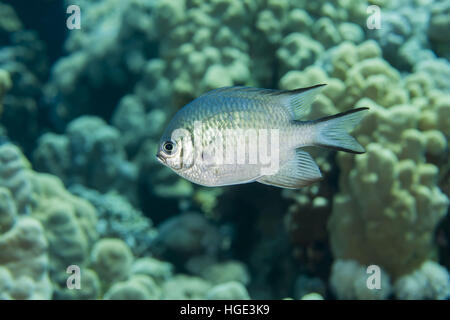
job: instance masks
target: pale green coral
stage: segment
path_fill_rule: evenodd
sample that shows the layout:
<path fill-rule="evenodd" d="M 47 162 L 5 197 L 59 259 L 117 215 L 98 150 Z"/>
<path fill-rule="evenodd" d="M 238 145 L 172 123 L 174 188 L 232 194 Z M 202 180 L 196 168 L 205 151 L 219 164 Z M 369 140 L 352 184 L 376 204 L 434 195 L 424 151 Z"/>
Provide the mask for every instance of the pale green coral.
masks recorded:
<path fill-rule="evenodd" d="M 3 289 L 0 295 L 7 299 L 50 299 L 52 294 L 52 285 L 49 279 L 48 268 L 49 262 L 47 252 L 48 243 L 45 237 L 42 225 L 35 219 L 28 217 L 20 217 L 8 231 L 0 234 L 0 275 Z"/>
<path fill-rule="evenodd" d="M 167 262 L 161 261 L 157 259 L 149 257 L 145 257 L 136 260 L 133 264 L 131 268 L 131 274 L 139 274 L 148 276 L 152 278 L 159 285 L 170 279 L 173 275 L 174 266 Z"/>
<path fill-rule="evenodd" d="M 31 170 L 28 163 L 18 148 L 10 144 L 0 145 L 0 184 L 2 195 L 10 199 L 2 206 L 3 228 L 11 221 L 11 214 L 8 218 L 5 212 L 17 209 L 17 226 L 11 230 L 22 230 L 20 226 L 24 228 L 31 228 L 35 231 L 28 231 L 30 237 L 42 233 L 42 240 L 35 240 L 36 245 L 40 244 L 43 257 L 45 261 L 45 272 L 50 272 L 51 279 L 59 279 L 69 265 L 76 264 L 84 267 L 88 261 L 90 248 L 97 238 L 95 227 L 96 221 L 96 213 L 94 208 L 88 203 L 67 192 L 58 178 L 45 174 L 36 173 Z M 20 252 L 15 246 L 11 244 L 10 249 Z M 22 218 L 27 213 L 30 217 Z M 55 284 L 54 289 L 59 290 Z M 40 252 L 36 248 L 35 253 Z"/>
<path fill-rule="evenodd" d="M 450 294 L 449 278 L 449 274 L 446 269 L 435 262 L 427 260 L 417 269 L 413 272 L 399 278 L 394 284 L 394 288 L 397 298 L 402 299 L 416 300 L 423 299 L 447 299 Z"/>
<path fill-rule="evenodd" d="M 16 13 L 12 7 L 6 4 L 2 3 L 0 3 L 0 33 L 4 33 L 2 32 L 9 33 L 14 32 L 22 29 L 23 27 L 22 23 L 18 18 Z M 1 93 L 0 96 L 1 98 Z"/>
<path fill-rule="evenodd" d="M 340 193 L 334 196 L 332 214 L 328 223 L 333 253 L 336 259 L 348 259 L 360 265 L 379 264 L 392 279 L 414 272 L 428 259 L 435 258 L 433 236 L 437 226 L 447 212 L 448 198 L 439 188 L 441 178 L 438 167 L 448 160 L 448 105 L 448 92 L 444 81 L 447 65 L 441 61 L 427 61 L 418 66 L 416 72 L 407 76 L 402 75 L 381 58 L 381 51 L 376 42 L 370 40 L 358 45 L 344 43 L 328 51 L 322 60 L 324 68 L 313 65 L 302 71 L 290 71 L 281 78 L 280 87 L 290 89 L 321 83 L 329 83 L 312 105 L 311 119 L 357 107 L 368 107 L 370 111 L 355 132 L 355 137 L 368 149 L 365 155 L 338 154 L 338 162 L 340 169 Z M 350 265 L 335 263 L 336 267 L 332 269 L 331 279 L 337 279 L 346 268 L 352 269 Z M 338 297 L 345 297 L 350 290 L 340 291 L 336 288 Z M 304 204 L 312 203 L 312 196 L 305 197 Z M 437 298 L 442 297 L 436 293 L 427 296 Z M 352 293 L 347 297 L 358 298 L 358 294 Z M 442 287 L 450 287 L 450 282 L 445 282 Z M 387 293 L 380 298 L 388 298 Z"/>
<path fill-rule="evenodd" d="M 441 54 L 448 59 L 450 55 L 448 53 L 450 48 L 449 44 L 450 38 L 448 34 L 448 30 L 450 29 L 450 4 L 446 1 L 437 1 L 432 4 L 430 18 L 427 33 L 431 41 L 433 41 L 435 45 L 436 52 Z"/>
<path fill-rule="evenodd" d="M 218 285 L 210 289 L 206 294 L 206 299 L 213 300 L 249 300 L 250 297 L 245 287 L 242 283 L 235 281 L 227 282 Z"/>
<path fill-rule="evenodd" d="M 428 1 L 344 0 L 208 0 L 128 0 L 77 0 L 83 11 L 82 29 L 68 33 L 64 45 L 67 54 L 53 65 L 51 74 L 29 72 L 40 60 L 32 58 L 22 65 L 20 54 L 45 56 L 40 50 L 28 49 L 37 39 L 24 33 L 16 36 L 18 48 L 1 48 L 0 65 L 11 56 L 20 58 L 6 73 L 0 70 L 0 101 L 11 84 L 9 73 L 15 84 L 5 100 L 33 111 L 59 129 L 70 123 L 65 134 L 45 133 L 34 152 L 35 167 L 59 176 L 71 192 L 90 201 L 94 206 L 66 191 L 59 178 L 35 173 L 18 149 L 0 146 L 0 244 L 9 246 L 0 253 L 8 255 L 6 268 L 0 258 L 0 298 L 13 298 L 124 299 L 247 298 L 250 273 L 244 263 L 229 259 L 246 229 L 247 218 L 231 221 L 221 204 L 231 192 L 228 188 L 205 190 L 180 179 L 154 161 L 159 135 L 164 125 L 178 108 L 211 88 L 233 85 L 293 89 L 327 83 L 313 105 L 307 119 L 314 119 L 363 106 L 371 110 L 354 135 L 369 152 L 356 156 L 321 150 L 311 151 L 327 181 L 299 191 L 283 191 L 287 213 L 283 221 L 293 248 L 288 248 L 297 260 L 304 252 L 309 264 L 323 253 L 302 245 L 308 241 L 327 241 L 325 222 L 329 214 L 330 242 L 335 258 L 329 282 L 337 298 L 381 299 L 393 294 L 398 298 L 445 298 L 448 293 L 448 272 L 435 263 L 434 233 L 449 205 L 445 194 L 448 177 L 448 141 L 450 134 L 449 65 L 446 59 L 436 59 L 429 46 L 440 56 L 447 55 L 448 5 Z M 271 286 L 282 296 L 290 296 L 283 285 L 301 277 L 303 263 L 270 262 L 272 248 L 287 248 L 286 234 L 279 232 L 281 238 L 267 239 L 267 233 L 261 233 L 262 245 L 242 245 L 252 254 L 244 260 L 252 270 L 254 296 L 272 297 Z M 26 152 L 33 152 L 35 137 L 51 128 L 30 129 L 27 121 L 6 109 L 3 119 L 13 141 L 21 135 L 22 125 L 15 125 L 16 118 L 27 127 Z M 0 34 L 18 31 L 23 26 L 9 7 L 1 4 Z M 382 266 L 382 291 L 367 291 L 365 267 L 373 262 Z M 67 290 L 65 266 L 74 263 L 82 265 L 82 292 Z M 383 7 L 382 29 L 377 32 L 366 29 L 367 8 L 371 3 Z M 23 238 L 24 230 L 36 239 L 35 253 L 14 246 Z M 310 290 L 293 295 L 297 298 L 328 298 L 326 291 Z M 166 216 L 200 209 L 203 222 L 181 215 L 170 220 Z M 272 271 L 280 272 L 278 263 L 283 264 L 281 284 L 266 284 Z M 266 208 L 255 225 L 267 228 Z M 197 276 L 174 275 L 175 266 Z M 31 259 L 34 270 L 23 269 L 21 263 Z M 146 215 L 161 224 L 159 235 Z M 50 79 L 46 86 L 40 86 L 37 78 Z M 27 89 L 40 93 L 21 97 Z M 219 229 L 202 217 L 212 218 Z M 171 264 L 150 256 L 170 259 Z M 74 117 L 88 113 L 96 116 Z M 17 271 L 8 265 L 17 263 Z M 415 10 L 422 4 L 426 10 Z M 377 41 L 362 41 L 372 37 Z"/>
<path fill-rule="evenodd" d="M 83 116 L 71 122 L 68 126 L 66 135 L 58 135 L 51 133 L 45 134 L 40 138 L 38 147 L 33 154 L 37 169 L 54 174 L 58 174 L 67 185 L 78 183 L 104 191 L 117 190 L 128 196 L 131 201 L 135 200 L 136 195 L 132 187 L 137 178 L 137 169 L 132 163 L 128 161 L 123 146 L 120 141 L 120 132 L 115 128 L 106 124 L 101 118 L 90 116 Z"/>
<path fill-rule="evenodd" d="M 157 235 L 157 230 L 152 226 L 152 221 L 128 202 L 126 198 L 114 192 L 103 194 L 91 189 L 86 188 L 81 185 L 75 185 L 69 188 L 70 192 L 90 202 L 95 208 L 97 212 L 97 218 L 96 229 L 100 238 L 118 238 L 123 240 L 131 249 L 134 255 L 139 256 L 143 255 L 148 251 L 149 245 Z"/>
<path fill-rule="evenodd" d="M 292 33 L 283 39 L 280 46 L 277 51 L 277 56 L 279 60 L 282 74 L 289 70 L 303 69 L 312 64 L 324 50 L 322 45 L 318 42 L 300 33 Z"/>
<path fill-rule="evenodd" d="M 98 276 L 96 272 L 91 269 L 85 267 L 80 270 L 80 289 L 71 289 L 67 288 L 68 273 L 62 273 L 52 277 L 52 282 L 60 284 L 60 288 L 53 293 L 53 299 L 58 300 L 93 300 L 101 298 L 101 284 Z"/>
<path fill-rule="evenodd" d="M 343 260 L 339 259 L 334 261 L 331 274 L 330 284 L 333 291 L 339 299 L 345 299 L 378 300 L 387 299 L 390 295 L 392 291 L 391 279 L 387 273 L 381 268 L 379 276 L 380 278 L 379 288 L 370 289 L 367 284 L 368 278 L 370 274 L 367 273 L 367 266 L 365 267 L 353 260 Z"/>
<path fill-rule="evenodd" d="M 418 164 L 409 159 L 401 160 L 391 151 L 378 144 L 373 143 L 368 145 L 366 154 L 356 158 L 352 164 L 346 164 L 350 157 L 341 156 L 341 161 L 345 172 L 348 177 L 348 183 L 341 182 L 343 192 L 335 197 L 333 211 L 329 224 L 331 235 L 331 246 L 336 257 L 344 259 L 354 259 L 365 265 L 378 264 L 394 277 L 407 273 L 417 267 L 432 254 L 433 242 L 433 234 L 437 224 L 445 216 L 448 205 L 448 199 L 439 189 L 436 185 L 437 177 L 437 168 L 430 164 Z"/>
<path fill-rule="evenodd" d="M 18 216 L 17 211 L 16 204 L 9 189 L 0 186 L 0 297 L 3 299 L 50 299 L 52 292 L 52 286 L 49 279 L 48 268 L 49 261 L 47 253 L 48 243 L 45 237 L 43 227 L 37 220 L 30 217 L 26 217 Z"/>
<path fill-rule="evenodd" d="M 248 270 L 246 266 L 242 263 L 238 261 L 222 261 L 222 262 L 207 266 L 201 273 L 203 278 L 204 278 L 213 284 L 218 284 L 230 282 L 238 282 L 244 285 L 249 284 L 251 278 Z"/>
<path fill-rule="evenodd" d="M 155 283 L 152 278 L 144 275 L 134 275 L 128 280 L 124 282 L 117 282 L 104 294 L 104 299 L 115 300 L 152 300 L 159 299 L 161 295 L 161 290 Z"/>
<path fill-rule="evenodd" d="M 310 293 L 308 294 L 307 294 L 300 299 L 302 300 L 324 300 L 323 296 L 318 293 Z"/>
<path fill-rule="evenodd" d="M 204 299 L 211 286 L 208 282 L 200 278 L 186 275 L 179 274 L 170 279 L 163 284 L 162 289 L 163 295 L 163 299 L 170 300 L 177 300 L 194 299 L 192 300 Z"/>
<path fill-rule="evenodd" d="M 91 258 L 91 266 L 98 274 L 104 288 L 107 289 L 115 282 L 126 280 L 129 276 L 132 262 L 133 262 L 133 256 L 130 249 L 122 240 L 110 238 L 111 239 L 106 238 L 98 241 L 92 249 Z"/>
<path fill-rule="evenodd" d="M 46 231 L 46 236 L 49 242 L 50 248 L 50 252 L 53 264 L 52 268 L 58 270 L 62 270 L 69 265 L 74 264 L 84 265 L 88 260 L 90 248 L 97 239 L 96 225 L 97 221 L 95 209 L 90 204 L 83 200 L 74 196 L 65 190 L 60 180 L 53 176 L 42 174 L 37 176 L 37 182 L 39 187 L 36 187 L 42 197 L 38 201 L 39 205 L 32 215 L 41 221 Z"/>
<path fill-rule="evenodd" d="M 382 108 L 371 100 L 361 100 L 356 106 L 370 106 L 371 113 L 363 120 L 357 132 L 358 139 L 366 145 L 367 153 L 356 157 L 346 154 L 339 154 L 339 163 L 342 171 L 340 181 L 341 193 L 334 197 L 333 213 L 329 221 L 332 251 L 337 259 L 353 259 L 364 265 L 378 264 L 394 279 L 412 272 L 421 266 L 424 261 L 434 258 L 433 236 L 437 225 L 447 212 L 448 200 L 438 187 L 438 168 L 433 164 L 427 162 L 427 155 L 433 155 L 437 160 L 445 157 L 447 142 L 445 135 L 436 128 L 437 119 L 430 120 L 426 128 L 431 130 L 423 132 L 420 130 L 421 110 L 428 110 L 432 115 L 437 112 L 436 107 L 428 104 L 416 106 L 414 100 L 395 104 L 389 109 Z M 408 97 L 404 89 L 394 86 L 391 90 L 404 90 L 403 96 Z M 432 93 L 421 98 L 433 101 Z M 450 288 L 450 281 L 441 285 Z M 424 281 L 423 286 L 431 285 Z M 437 293 L 433 298 L 440 298 Z M 384 100 L 385 105 L 390 105 Z"/>
<path fill-rule="evenodd" d="M 2 233 L 10 229 L 15 222 L 17 218 L 17 212 L 16 207 L 9 189 L 1 187 L 0 190 L 0 232 Z"/>
<path fill-rule="evenodd" d="M 3 98 L 6 93 L 12 86 L 12 84 L 9 73 L 6 70 L 0 69 L 0 116 L 3 110 L 3 106 L 2 104 Z"/>

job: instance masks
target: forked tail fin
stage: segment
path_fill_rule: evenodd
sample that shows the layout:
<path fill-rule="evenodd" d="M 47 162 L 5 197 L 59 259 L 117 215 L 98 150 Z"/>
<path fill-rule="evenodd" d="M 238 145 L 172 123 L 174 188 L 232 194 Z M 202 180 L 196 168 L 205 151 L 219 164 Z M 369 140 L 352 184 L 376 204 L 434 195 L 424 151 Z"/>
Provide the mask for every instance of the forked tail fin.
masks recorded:
<path fill-rule="evenodd" d="M 357 108 L 341 113 L 323 118 L 315 121 L 316 136 L 314 145 L 325 147 L 347 152 L 360 154 L 365 152 L 364 147 L 359 144 L 356 139 L 349 134 L 349 133 L 361 120 L 366 114 L 367 108 Z"/>

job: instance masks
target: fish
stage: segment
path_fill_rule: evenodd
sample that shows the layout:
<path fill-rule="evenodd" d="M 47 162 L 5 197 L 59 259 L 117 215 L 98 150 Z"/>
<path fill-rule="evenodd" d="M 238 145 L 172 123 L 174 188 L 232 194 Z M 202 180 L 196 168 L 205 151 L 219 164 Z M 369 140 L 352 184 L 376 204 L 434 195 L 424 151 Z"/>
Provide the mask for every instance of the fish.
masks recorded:
<path fill-rule="evenodd" d="M 160 140 L 156 156 L 157 160 L 174 171 L 180 176 L 196 184 L 209 187 L 225 186 L 255 182 L 283 188 L 296 189 L 310 185 L 322 179 L 321 170 L 308 152 L 303 148 L 313 146 L 358 154 L 364 153 L 365 149 L 350 133 L 367 113 L 368 108 L 357 108 L 315 120 L 302 120 L 309 112 L 312 103 L 320 91 L 327 84 L 318 84 L 310 87 L 288 90 L 269 89 L 237 86 L 214 89 L 205 93 L 193 100 L 177 111 L 167 126 Z"/>

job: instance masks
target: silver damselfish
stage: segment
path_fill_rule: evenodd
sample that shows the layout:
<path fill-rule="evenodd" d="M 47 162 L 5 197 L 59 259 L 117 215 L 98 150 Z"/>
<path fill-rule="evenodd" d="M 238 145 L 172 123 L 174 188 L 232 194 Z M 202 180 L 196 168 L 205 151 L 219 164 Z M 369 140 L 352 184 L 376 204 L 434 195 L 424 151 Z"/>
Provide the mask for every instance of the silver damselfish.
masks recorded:
<path fill-rule="evenodd" d="M 353 153 L 365 153 L 364 149 L 349 133 L 360 121 L 366 113 L 367 108 L 358 108 L 342 113 L 311 121 L 301 121 L 309 111 L 310 106 L 324 84 L 320 84 L 311 87 L 292 90 L 275 90 L 246 87 L 224 87 L 207 92 L 180 109 L 171 120 L 160 141 L 157 159 L 183 177 L 192 182 L 205 186 L 221 186 L 256 182 L 286 188 L 298 188 L 312 184 L 322 178 L 320 170 L 310 155 L 300 148 L 311 146 L 325 147 Z"/>

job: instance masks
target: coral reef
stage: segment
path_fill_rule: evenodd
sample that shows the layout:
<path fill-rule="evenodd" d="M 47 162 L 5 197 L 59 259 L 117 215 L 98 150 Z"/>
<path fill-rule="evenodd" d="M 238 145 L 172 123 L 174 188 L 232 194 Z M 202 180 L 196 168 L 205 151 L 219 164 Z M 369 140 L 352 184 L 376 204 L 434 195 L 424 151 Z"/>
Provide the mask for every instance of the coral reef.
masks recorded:
<path fill-rule="evenodd" d="M 427 34 L 430 40 L 431 44 L 433 48 L 440 56 L 445 57 L 448 61 L 450 57 L 449 50 L 449 41 L 450 39 L 446 31 L 449 30 L 450 24 L 450 4 L 445 1 L 438 1 L 431 4 L 431 10 L 428 25 Z"/>
<path fill-rule="evenodd" d="M 127 1 L 109 0 L 90 5 L 90 1 L 78 1 L 78 5 L 83 7 L 83 28 L 77 32 L 70 33 L 64 45 L 66 51 L 71 54 L 57 61 L 51 71 L 51 81 L 46 85 L 45 92 L 46 99 L 54 101 L 54 113 L 63 121 L 69 121 L 86 112 L 110 116 L 119 98 L 130 89 L 130 79 L 136 79 L 146 60 L 155 56 L 155 30 L 150 13 L 153 6 L 152 2 L 139 0 Z M 67 5 L 73 4 L 67 0 Z"/>
<path fill-rule="evenodd" d="M 0 83 L 0 101 L 3 97 L 3 102 L 0 106 L 0 124 L 4 126 L 11 138 L 18 142 L 25 148 L 30 148 L 34 143 L 34 138 L 40 134 L 43 126 L 40 122 L 41 90 L 48 72 L 48 63 L 46 46 L 35 31 L 25 30 L 24 25 L 19 19 L 13 7 L 6 4 L 0 3 L 1 12 L 0 33 Z"/>
<path fill-rule="evenodd" d="M 220 249 L 221 239 L 220 235 L 217 229 L 204 218 L 201 214 L 191 213 L 184 213 L 169 219 L 159 226 L 159 232 L 152 244 L 152 252 L 156 255 L 170 261 L 179 267 L 190 268 L 192 271 L 204 264 L 210 264 L 216 261 Z"/>
<path fill-rule="evenodd" d="M 394 277 L 404 274 L 418 267 L 425 260 L 429 258 L 432 251 L 432 241 L 435 227 L 447 212 L 448 200 L 446 196 L 442 194 L 436 185 L 437 177 L 437 170 L 435 166 L 430 164 L 421 164 L 417 165 L 411 160 L 399 160 L 393 153 L 386 150 L 380 145 L 373 143 L 367 146 L 368 154 L 356 159 L 356 164 L 349 174 L 350 180 L 348 192 L 335 197 L 333 213 L 329 221 L 331 236 L 331 242 L 333 251 L 337 257 L 345 259 L 353 258 L 366 265 L 373 264 L 378 264 L 382 266 Z M 355 190 L 363 190 L 368 196 L 363 198 L 356 196 Z"/>
<path fill-rule="evenodd" d="M 295 230 L 297 224 L 309 225 L 313 221 L 305 210 L 317 219 L 332 212 L 328 222 L 331 249 L 336 259 L 352 259 L 351 263 L 364 265 L 379 264 L 394 280 L 419 268 L 425 262 L 435 258 L 433 238 L 437 226 L 447 213 L 449 199 L 438 187 L 445 182 L 445 173 L 439 175 L 438 167 L 446 163 L 448 156 L 448 131 L 446 121 L 448 94 L 447 82 L 442 81 L 448 69 L 448 62 L 444 60 L 425 60 L 414 65 L 414 73 L 404 77 L 381 58 L 382 49 L 374 41 L 367 41 L 356 46 L 350 43 L 344 43 L 326 53 L 320 61 L 302 71 L 289 71 L 280 81 L 280 86 L 286 89 L 305 86 L 322 81 L 330 84 L 313 104 L 311 113 L 313 118 L 346 110 L 352 107 L 369 107 L 372 111 L 363 121 L 356 132 L 356 136 L 366 147 L 367 153 L 358 157 L 348 154 L 339 154 L 337 158 L 340 170 L 339 181 L 339 193 L 335 195 L 332 188 L 328 195 L 324 189 L 322 198 L 316 186 L 296 193 L 287 191 L 285 195 L 297 202 L 288 211 L 288 231 L 293 232 L 293 241 L 299 241 L 304 234 Z M 340 278 L 336 273 L 345 273 L 345 268 L 356 268 L 349 264 L 334 262 L 330 280 Z M 336 290 L 339 298 L 356 298 L 365 296 L 350 290 Z M 383 298 L 390 296 L 388 292 L 377 296 Z M 326 159 L 326 154 L 319 154 L 319 159 Z M 315 236 L 306 236 L 305 239 L 313 240 Z M 443 285 L 450 288 L 450 281 Z M 442 294 L 432 298 L 443 298 Z"/>
<path fill-rule="evenodd" d="M 191 299 L 196 300 L 201 299 L 205 299 L 206 294 L 208 293 L 212 286 L 206 281 L 198 277 L 191 276 L 185 275 L 176 275 L 164 283 L 162 287 L 162 291 L 163 299 L 172 300 L 182 300 Z"/>
<path fill-rule="evenodd" d="M 434 33 L 433 25 L 435 20 L 430 13 L 433 11 L 429 8 L 432 2 L 419 3 L 415 1 L 406 0 L 393 2 L 388 10 L 383 11 L 382 16 L 383 18 L 382 27 L 379 29 L 370 30 L 369 36 L 376 39 L 383 51 L 383 56 L 387 61 L 400 70 L 406 70 L 410 71 L 414 65 L 421 61 L 429 59 L 433 59 L 435 55 L 430 47 L 430 40 L 427 34 L 427 29 L 430 36 Z"/>
<path fill-rule="evenodd" d="M 380 300 L 388 298 L 392 291 L 392 287 L 389 275 L 388 276 L 382 268 L 380 274 L 381 281 L 379 290 L 373 290 L 369 289 L 366 283 L 368 278 L 368 275 L 364 266 L 362 266 L 357 262 L 353 260 L 344 260 L 338 259 L 334 262 L 330 280 L 330 284 L 336 296 L 342 299 Z"/>
<path fill-rule="evenodd" d="M 5 208 L 10 210 L 10 218 L 5 217 L 4 221 L 12 220 L 11 216 L 18 215 L 17 222 L 9 226 L 9 231 L 5 233 L 5 244 L 10 242 L 8 250 L 2 250 L 5 254 L 4 262 L 7 267 L 11 262 L 10 271 L 14 274 L 18 268 L 13 268 L 13 261 L 18 260 L 16 264 L 23 264 L 25 269 L 24 276 L 33 277 L 33 271 L 38 272 L 41 268 L 41 273 L 48 273 L 52 279 L 57 279 L 66 269 L 70 265 L 74 264 L 84 266 L 88 261 L 90 248 L 97 239 L 97 234 L 95 229 L 96 219 L 95 209 L 88 203 L 72 195 L 66 191 L 58 178 L 44 174 L 39 174 L 31 171 L 28 163 L 19 150 L 11 144 L 0 145 L 1 158 L 0 163 L 0 185 L 4 191 L 3 196 L 10 195 Z M 31 260 L 35 260 L 37 264 L 34 268 L 33 263 L 27 262 L 27 251 L 31 256 Z M 51 295 L 52 289 L 47 289 L 47 298 Z M 15 253 L 8 259 L 8 252 Z M 58 290 L 56 282 L 53 290 Z M 7 214 L 8 210 L 4 210 L 3 215 Z M 20 254 L 22 247 L 24 252 Z M 17 276 L 21 276 L 20 272 Z"/>
<path fill-rule="evenodd" d="M 3 98 L 6 93 L 11 87 L 12 86 L 11 79 L 9 74 L 6 70 L 0 69 L 0 101 L 3 101 Z M 3 107 L 0 103 L 0 116 L 3 110 Z"/>
<path fill-rule="evenodd" d="M 394 289 L 397 297 L 401 299 L 417 300 L 422 299 L 448 299 L 450 294 L 449 277 L 448 271 L 438 264 L 432 261 L 426 261 L 412 273 L 402 276 L 396 281 Z"/>
<path fill-rule="evenodd" d="M 11 144 L 0 145 L 0 249 L 0 284 L 2 299 L 96 299 L 102 297 L 106 299 L 174 299 L 193 298 L 224 299 L 228 298 L 249 299 L 246 287 L 250 279 L 245 266 L 233 260 L 220 265 L 211 263 L 216 261 L 219 243 L 217 232 L 200 214 L 187 214 L 166 223 L 170 226 L 174 223 L 187 229 L 172 235 L 173 228 L 161 226 L 157 239 L 155 230 L 151 231 L 151 221 L 130 205 L 124 198 L 114 194 L 102 194 L 79 186 L 73 186 L 74 193 L 82 195 L 86 200 L 69 193 L 55 176 L 32 171 L 28 162 L 18 148 Z M 179 263 L 181 258 L 208 256 L 208 265 L 198 262 L 194 266 L 206 268 L 203 278 L 180 274 L 174 275 L 174 265 L 143 255 L 151 251 L 159 252 Z M 83 290 L 71 290 L 66 287 L 67 276 L 66 268 L 75 264 L 82 269 L 81 284 Z M 178 235 L 185 239 L 181 244 L 174 240 Z"/>
<path fill-rule="evenodd" d="M 233 282 L 228 282 L 220 284 L 212 288 L 208 291 L 206 295 L 206 299 L 215 300 L 249 300 L 250 298 L 248 294 L 247 289 L 239 282 L 235 282 L 231 281 Z"/>
<path fill-rule="evenodd" d="M 448 212 L 448 197 L 439 190 L 438 166 L 447 158 L 448 132 L 438 121 L 442 102 L 448 100 L 448 95 L 437 87 L 426 73 L 418 71 L 396 85 L 393 81 L 399 78 L 393 69 L 387 65 L 383 68 L 372 69 L 364 63 L 371 60 L 367 59 L 352 65 L 343 77 L 348 88 L 359 89 L 355 91 L 355 99 L 360 98 L 355 106 L 370 106 L 372 112 L 361 124 L 356 134 L 366 147 L 367 153 L 357 157 L 346 154 L 339 154 L 338 162 L 341 169 L 340 182 L 340 192 L 333 198 L 333 212 L 328 223 L 331 237 L 331 247 L 336 258 L 341 259 L 353 259 L 364 265 L 376 264 L 382 266 L 394 280 L 419 268 L 422 263 L 433 258 L 433 235 L 438 224 Z M 360 85 L 355 87 L 355 80 L 358 74 L 362 75 Z M 424 120 L 425 113 L 433 116 Z M 450 287 L 450 281 L 443 285 Z M 330 73 L 336 72 L 336 67 Z"/>
<path fill-rule="evenodd" d="M 45 26 L 32 19 L 21 2 L 0 3 L 0 299 L 291 299 L 447 299 L 450 295 L 449 222 L 450 164 L 448 155 L 450 132 L 449 2 L 438 0 L 316 0 L 154 0 L 79 0 L 75 3 L 82 8 L 82 29 L 70 31 L 50 23 Z M 371 110 L 353 134 L 368 152 L 355 155 L 315 148 L 310 151 L 324 175 L 324 181 L 300 190 L 281 190 L 259 185 L 236 186 L 211 189 L 193 185 L 159 164 L 155 158 L 162 129 L 180 107 L 208 90 L 223 86 L 241 85 L 285 89 L 294 89 L 326 82 L 306 118 L 310 120 L 365 106 Z M 80 266 L 82 291 L 67 288 L 67 266 Z M 369 265 L 381 267 L 381 290 L 369 290 L 366 284 Z M 370 29 L 367 25 L 370 4 L 382 9 L 381 29 Z M 55 24 L 64 23 L 65 12 L 51 9 L 54 1 L 46 1 L 39 10 L 50 13 Z M 60 6 L 74 4 L 65 0 Z"/>
<path fill-rule="evenodd" d="M 0 297 L 3 299 L 47 299 L 51 298 L 52 288 L 49 278 L 47 267 L 49 262 L 47 252 L 48 243 L 44 234 L 44 230 L 41 224 L 38 220 L 28 217 L 19 217 L 17 213 L 17 208 L 13 197 L 9 189 L 1 187 L 0 192 L 1 205 L 0 214 L 1 225 L 0 230 Z"/>
<path fill-rule="evenodd" d="M 134 255 L 139 256 L 145 254 L 148 249 L 149 244 L 155 239 L 157 232 L 152 225 L 152 221 L 129 203 L 126 198 L 116 193 L 110 193 L 102 194 L 94 190 L 86 188 L 81 185 L 75 185 L 69 188 L 70 192 L 90 202 L 96 209 L 98 222 L 96 226 L 97 231 L 100 237 L 105 238 L 110 238 L 112 237 L 122 239 L 131 249 Z"/>
<path fill-rule="evenodd" d="M 105 294 L 104 298 L 108 300 L 153 300 L 161 298 L 161 291 L 159 287 L 155 284 L 152 278 L 142 275 L 135 276 L 131 276 L 129 280 L 122 282 L 118 282 L 113 285 Z"/>
<path fill-rule="evenodd" d="M 59 135 L 48 133 L 41 136 L 34 154 L 34 160 L 37 170 L 48 172 L 57 175 L 62 178 L 66 185 L 81 184 L 98 190 L 102 192 L 113 190 L 120 192 L 136 202 L 136 191 L 129 187 L 135 185 L 137 178 L 137 169 L 134 164 L 128 161 L 122 145 L 119 140 L 120 133 L 114 127 L 108 126 L 101 118 L 90 116 L 83 116 L 69 123 L 67 130 L 67 135 Z"/>

